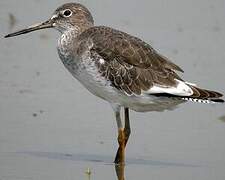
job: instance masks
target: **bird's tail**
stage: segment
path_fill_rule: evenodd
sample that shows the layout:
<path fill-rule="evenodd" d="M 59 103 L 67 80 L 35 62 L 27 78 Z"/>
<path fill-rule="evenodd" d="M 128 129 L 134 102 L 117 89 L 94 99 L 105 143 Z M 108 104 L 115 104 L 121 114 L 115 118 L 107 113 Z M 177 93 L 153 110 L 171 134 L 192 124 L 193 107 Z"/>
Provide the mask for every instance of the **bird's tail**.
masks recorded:
<path fill-rule="evenodd" d="M 224 101 L 224 100 L 220 98 L 224 95 L 218 92 L 204 89 L 196 87 L 197 86 L 191 85 L 188 84 L 191 89 L 192 89 L 193 93 L 191 96 L 186 96 L 181 98 L 188 101 L 190 101 L 202 103 L 223 103 Z"/>

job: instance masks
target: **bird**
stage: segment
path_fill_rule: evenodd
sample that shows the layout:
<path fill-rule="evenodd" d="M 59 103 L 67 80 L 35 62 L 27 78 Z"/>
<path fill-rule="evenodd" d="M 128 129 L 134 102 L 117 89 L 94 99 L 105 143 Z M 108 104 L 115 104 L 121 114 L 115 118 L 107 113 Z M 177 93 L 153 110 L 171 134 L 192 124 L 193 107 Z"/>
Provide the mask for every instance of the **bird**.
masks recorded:
<path fill-rule="evenodd" d="M 172 110 L 182 103 L 189 101 L 201 103 L 223 103 L 222 94 L 218 92 L 204 89 L 199 87 L 195 83 L 190 83 L 182 79 L 177 72 L 184 72 L 180 67 L 158 52 L 149 44 L 137 37 L 113 28 L 104 26 L 96 26 L 91 12 L 83 5 L 79 3 L 66 3 L 56 9 L 53 14 L 47 21 L 33 25 L 5 36 L 7 38 L 24 34 L 41 29 L 54 28 L 60 32 L 57 47 L 59 56 L 63 64 L 70 73 L 89 91 L 96 96 L 108 102 L 111 106 L 115 115 L 118 131 L 118 142 L 119 146 L 114 161 L 115 164 L 125 164 L 125 149 L 131 132 L 129 114 L 130 110 L 140 112 L 144 112 Z M 121 118 L 122 109 L 124 112 L 124 119 Z"/>

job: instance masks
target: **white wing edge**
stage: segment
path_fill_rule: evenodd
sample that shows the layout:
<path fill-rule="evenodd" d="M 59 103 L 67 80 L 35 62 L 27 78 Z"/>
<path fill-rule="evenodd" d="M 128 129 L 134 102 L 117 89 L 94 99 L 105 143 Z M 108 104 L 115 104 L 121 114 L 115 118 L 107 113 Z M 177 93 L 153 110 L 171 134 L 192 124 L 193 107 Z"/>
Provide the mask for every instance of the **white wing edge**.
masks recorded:
<path fill-rule="evenodd" d="M 193 94 L 193 90 L 188 86 L 189 85 L 187 84 L 192 85 L 192 83 L 187 83 L 180 80 L 176 79 L 177 83 L 177 86 L 173 87 L 170 86 L 170 87 L 167 86 L 155 85 L 148 90 L 149 91 L 144 91 L 143 94 L 150 94 L 165 93 L 173 95 L 182 96 L 191 96 Z"/>

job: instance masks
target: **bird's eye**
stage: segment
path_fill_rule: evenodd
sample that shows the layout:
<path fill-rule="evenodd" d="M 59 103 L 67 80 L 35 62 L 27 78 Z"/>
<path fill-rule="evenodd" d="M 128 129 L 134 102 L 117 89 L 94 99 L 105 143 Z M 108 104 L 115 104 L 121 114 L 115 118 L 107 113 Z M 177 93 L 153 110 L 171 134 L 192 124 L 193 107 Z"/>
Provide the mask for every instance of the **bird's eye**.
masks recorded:
<path fill-rule="evenodd" d="M 64 17 L 70 17 L 72 15 L 72 11 L 68 9 L 63 12 Z"/>

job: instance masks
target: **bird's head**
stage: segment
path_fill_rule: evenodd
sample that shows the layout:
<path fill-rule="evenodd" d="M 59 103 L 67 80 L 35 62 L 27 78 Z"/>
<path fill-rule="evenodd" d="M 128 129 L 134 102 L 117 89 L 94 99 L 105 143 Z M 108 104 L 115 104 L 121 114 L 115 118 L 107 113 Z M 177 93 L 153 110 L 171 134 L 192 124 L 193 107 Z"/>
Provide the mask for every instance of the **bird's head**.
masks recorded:
<path fill-rule="evenodd" d="M 42 29 L 53 28 L 57 29 L 58 30 L 62 33 L 69 30 L 74 30 L 78 33 L 80 33 L 94 24 L 93 18 L 91 14 L 87 8 L 80 4 L 76 3 L 68 3 L 63 5 L 56 9 L 51 18 L 45 22 L 36 24 L 22 30 L 6 35 L 5 38 L 16 36 L 38 30 Z"/>

